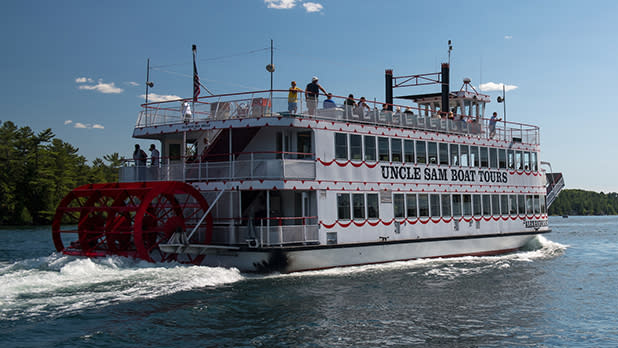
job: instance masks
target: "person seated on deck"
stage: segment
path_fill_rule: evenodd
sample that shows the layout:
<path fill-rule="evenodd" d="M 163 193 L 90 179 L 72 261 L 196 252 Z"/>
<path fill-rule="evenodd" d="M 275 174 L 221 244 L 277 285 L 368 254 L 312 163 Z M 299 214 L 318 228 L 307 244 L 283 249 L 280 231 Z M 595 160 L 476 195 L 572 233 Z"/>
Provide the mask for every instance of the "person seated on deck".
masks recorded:
<path fill-rule="evenodd" d="M 410 108 L 411 107 L 406 107 L 405 111 L 404 109 L 404 114 L 409 115 L 414 115 L 414 114 Z"/>
<path fill-rule="evenodd" d="M 336 108 L 336 104 L 332 99 L 332 93 L 328 93 L 327 95 L 327 99 L 324 100 L 323 104 L 323 108 L 325 109 Z"/>
<path fill-rule="evenodd" d="M 345 118 L 348 119 L 352 117 L 352 113 L 357 104 L 356 103 L 353 94 L 349 94 L 348 98 L 345 99 L 344 104 L 344 110 Z"/>
<path fill-rule="evenodd" d="M 361 97 L 359 103 L 358 102 L 356 113 L 362 118 L 364 117 L 365 113 L 365 109 L 369 111 L 371 110 L 371 109 L 367 103 L 365 97 Z"/>

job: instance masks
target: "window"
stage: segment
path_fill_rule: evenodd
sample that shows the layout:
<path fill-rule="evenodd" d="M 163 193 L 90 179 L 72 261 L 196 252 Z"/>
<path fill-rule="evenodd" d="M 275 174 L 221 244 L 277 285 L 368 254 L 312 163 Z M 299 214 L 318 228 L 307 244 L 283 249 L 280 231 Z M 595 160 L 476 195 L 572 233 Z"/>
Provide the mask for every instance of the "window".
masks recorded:
<path fill-rule="evenodd" d="M 340 133 L 336 133 L 335 136 L 335 158 L 338 159 L 347 160 L 348 158 L 347 134 Z"/>
<path fill-rule="evenodd" d="M 441 195 L 442 211 L 442 216 L 447 217 L 448 217 L 452 216 L 451 207 L 451 202 L 450 195 L 446 194 Z"/>
<path fill-rule="evenodd" d="M 404 140 L 404 162 L 407 163 L 414 163 L 414 141 L 412 140 Z"/>
<path fill-rule="evenodd" d="M 360 193 L 362 194 L 352 194 L 352 203 L 353 219 L 365 219 L 365 211 L 364 194 Z"/>
<path fill-rule="evenodd" d="M 454 166 L 458 166 L 460 165 L 459 160 L 459 148 L 457 144 L 452 144 L 450 145 L 451 159 L 451 165 Z"/>
<path fill-rule="evenodd" d="M 404 195 L 402 194 L 393 194 L 393 201 L 394 217 L 397 218 L 404 218 L 405 209 L 404 202 Z"/>
<path fill-rule="evenodd" d="M 541 213 L 540 200 L 540 199 L 539 195 L 534 195 L 534 211 L 535 215 L 537 215 Z"/>
<path fill-rule="evenodd" d="M 469 152 L 468 149 L 469 149 L 468 145 L 460 145 L 460 162 L 462 167 L 466 167 L 470 166 L 470 164 L 468 152 Z"/>
<path fill-rule="evenodd" d="M 532 215 L 534 210 L 533 209 L 533 202 L 532 195 L 526 195 L 526 214 L 528 215 Z"/>
<path fill-rule="evenodd" d="M 350 219 L 350 195 L 347 193 L 338 193 L 337 196 L 337 203 L 338 219 L 341 220 L 346 220 Z"/>
<path fill-rule="evenodd" d="M 362 136 L 360 135 L 355 135 L 351 134 L 350 137 L 350 159 L 353 160 L 362 161 Z"/>
<path fill-rule="evenodd" d="M 461 216 L 462 211 L 461 204 L 461 195 L 459 194 L 456 194 L 452 195 L 452 208 L 453 216 L 457 217 Z"/>
<path fill-rule="evenodd" d="M 480 163 L 479 162 L 479 150 L 478 146 L 471 146 L 470 149 L 470 166 L 473 167 L 479 167 Z"/>
<path fill-rule="evenodd" d="M 437 164 L 438 162 L 437 143 L 435 142 L 427 142 L 429 164 Z"/>
<path fill-rule="evenodd" d="M 517 151 L 515 154 L 515 165 L 517 170 L 521 170 L 523 167 L 523 158 L 522 153 L 521 151 Z"/>
<path fill-rule="evenodd" d="M 365 161 L 369 161 L 374 162 L 376 161 L 376 140 L 375 136 L 370 136 L 366 135 L 365 137 L 364 135 L 365 149 Z"/>
<path fill-rule="evenodd" d="M 498 162 L 497 153 L 497 149 L 493 148 L 491 148 L 489 149 L 490 157 L 490 168 L 498 168 Z"/>
<path fill-rule="evenodd" d="M 439 161 L 440 165 L 448 165 L 449 163 L 449 157 L 448 148 L 448 144 L 444 143 L 439 143 Z"/>
<path fill-rule="evenodd" d="M 463 200 L 463 215 L 466 216 L 471 216 L 472 214 L 472 202 L 471 195 L 467 194 L 463 194 L 462 196 Z"/>
<path fill-rule="evenodd" d="M 538 170 L 537 154 L 536 152 L 532 152 L 531 155 L 531 170 L 535 172 Z"/>
<path fill-rule="evenodd" d="M 498 164 L 500 169 L 505 169 L 506 167 L 506 150 L 504 149 L 499 149 L 498 152 Z"/>
<path fill-rule="evenodd" d="M 480 147 L 480 166 L 483 168 L 488 168 L 489 166 L 489 156 L 488 149 L 485 147 Z"/>
<path fill-rule="evenodd" d="M 499 216 L 500 214 L 500 196 L 496 194 L 492 194 L 494 195 L 491 195 L 492 201 L 492 216 Z"/>
<path fill-rule="evenodd" d="M 388 162 L 389 160 L 389 138 L 379 137 L 378 140 L 378 155 L 379 161 L 383 161 Z"/>
<path fill-rule="evenodd" d="M 482 208 L 484 217 L 485 216 L 491 216 L 491 196 L 489 195 L 482 195 L 482 203 L 483 207 Z"/>
<path fill-rule="evenodd" d="M 509 197 L 510 205 L 509 203 L 510 209 L 510 215 L 513 216 L 517 216 L 517 206 L 518 208 L 517 201 L 517 195 L 509 195 Z"/>
<path fill-rule="evenodd" d="M 509 199 L 508 195 L 501 195 L 501 213 L 503 216 L 507 216 L 509 213 Z"/>
<path fill-rule="evenodd" d="M 426 145 L 425 141 L 416 141 L 416 163 L 419 164 L 425 164 L 427 163 L 426 156 Z"/>
<path fill-rule="evenodd" d="M 406 198 L 407 214 L 408 217 L 416 217 L 418 216 L 417 211 L 417 195 L 415 194 L 406 194 Z"/>
<path fill-rule="evenodd" d="M 530 170 L 530 152 L 524 152 L 524 157 L 523 159 L 524 165 L 523 169 L 527 171 Z"/>
<path fill-rule="evenodd" d="M 542 214 L 546 214 L 547 213 L 546 208 L 546 196 L 542 195 L 540 197 L 541 212 Z"/>
<path fill-rule="evenodd" d="M 419 194 L 418 196 L 419 216 L 424 217 L 429 217 L 429 208 L 428 195 L 426 194 Z"/>
<path fill-rule="evenodd" d="M 482 215 L 481 196 L 479 195 L 474 195 L 472 196 L 473 200 L 473 215 L 476 216 L 480 216 Z"/>
<path fill-rule="evenodd" d="M 508 168 L 510 169 L 514 169 L 515 167 L 514 151 L 512 150 L 508 150 L 507 155 L 507 160 Z"/>
<path fill-rule="evenodd" d="M 430 198 L 430 212 L 432 217 L 439 217 L 441 216 L 440 207 L 440 195 L 438 194 L 431 194 L 429 198 Z"/>
<path fill-rule="evenodd" d="M 391 138 L 391 161 L 394 162 L 402 162 L 402 144 L 401 139 L 399 139 Z"/>
<path fill-rule="evenodd" d="M 524 216 L 526 215 L 525 202 L 525 196 L 523 195 L 518 195 L 518 214 L 522 216 Z"/>
<path fill-rule="evenodd" d="M 379 218 L 379 202 L 378 195 L 377 193 L 373 193 L 371 194 L 367 194 L 367 217 L 370 219 L 375 219 Z"/>

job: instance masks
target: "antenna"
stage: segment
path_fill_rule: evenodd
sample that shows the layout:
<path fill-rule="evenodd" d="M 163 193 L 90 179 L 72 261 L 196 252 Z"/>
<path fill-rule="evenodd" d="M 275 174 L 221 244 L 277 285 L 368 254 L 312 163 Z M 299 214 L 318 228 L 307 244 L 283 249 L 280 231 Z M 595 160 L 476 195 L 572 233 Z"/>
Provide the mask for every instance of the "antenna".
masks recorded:
<path fill-rule="evenodd" d="M 452 41 L 451 40 L 448 40 L 448 63 L 450 66 L 450 62 L 451 52 L 453 48 L 452 43 Z"/>

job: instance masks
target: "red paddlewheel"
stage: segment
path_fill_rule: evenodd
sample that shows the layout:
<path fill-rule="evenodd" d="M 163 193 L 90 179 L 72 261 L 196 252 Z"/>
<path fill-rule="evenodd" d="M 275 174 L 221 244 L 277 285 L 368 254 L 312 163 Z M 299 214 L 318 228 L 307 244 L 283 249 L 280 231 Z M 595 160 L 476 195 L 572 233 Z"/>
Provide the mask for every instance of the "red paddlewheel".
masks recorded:
<path fill-rule="evenodd" d="M 52 225 L 52 235 L 56 249 L 70 255 L 96 256 L 115 255 L 134 257 L 154 262 L 176 261 L 186 263 L 199 264 L 205 256 L 196 257 L 189 255 L 164 253 L 159 249 L 159 245 L 167 242 L 174 232 L 184 232 L 188 236 L 208 209 L 208 204 L 199 191 L 187 184 L 180 182 L 139 182 L 134 183 L 90 184 L 73 189 L 59 204 Z M 212 218 L 209 214 L 188 241 L 192 244 L 209 244 L 212 237 Z"/>

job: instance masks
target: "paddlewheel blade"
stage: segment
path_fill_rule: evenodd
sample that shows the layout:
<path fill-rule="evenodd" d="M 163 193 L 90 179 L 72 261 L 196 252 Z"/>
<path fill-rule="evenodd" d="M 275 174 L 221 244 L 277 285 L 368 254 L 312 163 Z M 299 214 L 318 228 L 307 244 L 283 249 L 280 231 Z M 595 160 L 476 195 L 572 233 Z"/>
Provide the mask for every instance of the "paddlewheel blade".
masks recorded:
<path fill-rule="evenodd" d="M 57 250 L 66 254 L 93 257 L 116 255 L 137 258 L 152 262 L 160 262 L 175 261 L 185 263 L 200 264 L 204 257 L 184 254 L 170 254 L 160 250 L 159 245 L 168 241 L 174 232 L 185 232 L 187 236 L 196 229 L 188 242 L 192 244 L 210 244 L 212 236 L 213 221 L 210 215 L 195 229 L 199 221 L 208 209 L 208 204 L 200 192 L 190 185 L 182 182 L 136 182 L 127 183 L 88 184 L 75 189 L 65 196 L 57 208 L 52 225 L 52 237 Z"/>

